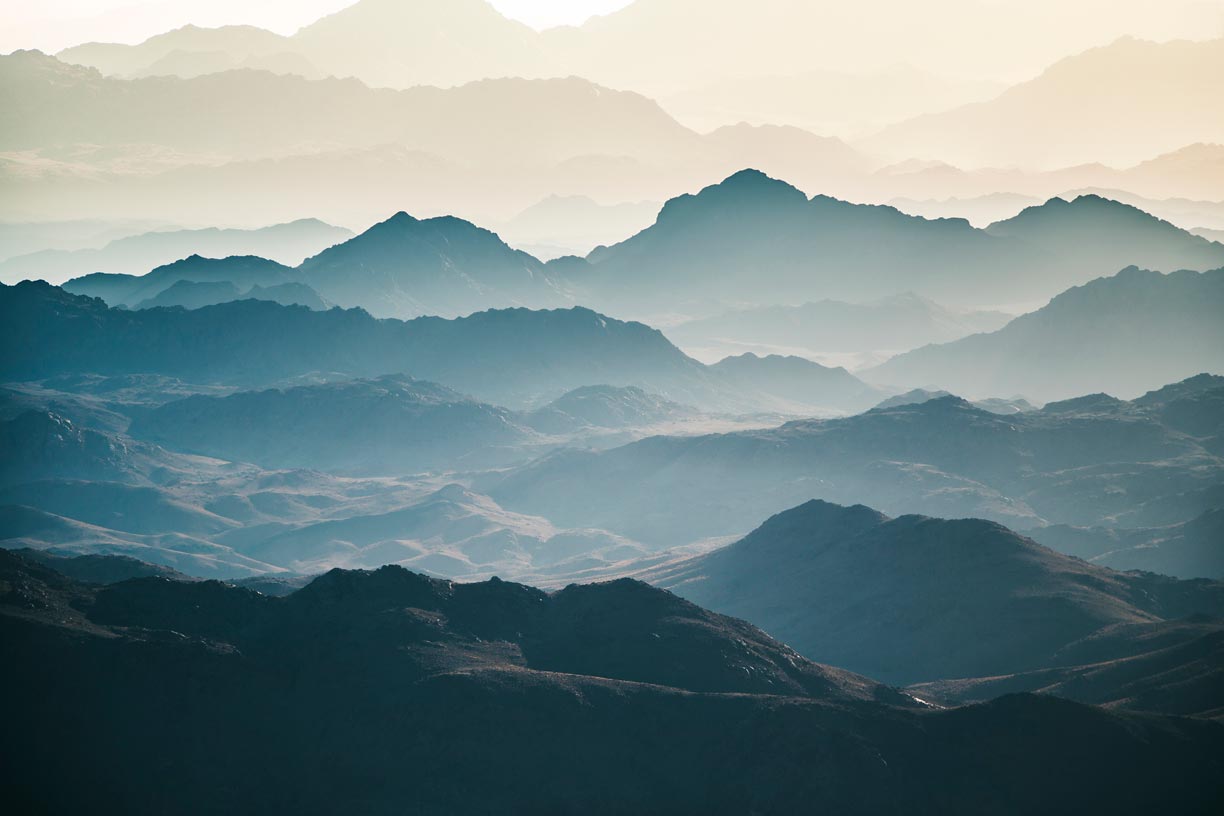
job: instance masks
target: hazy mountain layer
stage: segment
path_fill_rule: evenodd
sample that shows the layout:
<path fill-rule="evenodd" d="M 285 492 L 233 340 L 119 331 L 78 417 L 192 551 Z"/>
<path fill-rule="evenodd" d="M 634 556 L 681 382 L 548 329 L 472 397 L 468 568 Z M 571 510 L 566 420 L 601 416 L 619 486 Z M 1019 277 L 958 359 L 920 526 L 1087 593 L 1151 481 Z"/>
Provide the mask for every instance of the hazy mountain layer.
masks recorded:
<path fill-rule="evenodd" d="M 66 373 L 157 373 L 190 381 L 249 386 L 267 385 L 306 375 L 330 379 L 400 373 L 437 382 L 486 401 L 511 407 L 537 406 L 583 385 L 636 386 L 671 400 L 711 410 L 740 412 L 851 409 L 857 404 L 844 401 L 845 385 L 858 383 L 850 375 L 809 364 L 805 397 L 820 401 L 799 406 L 796 394 L 746 390 L 741 384 L 683 354 L 656 331 L 642 324 L 612 320 L 586 309 L 531 311 L 520 309 L 483 312 L 460 319 L 375 320 L 360 310 L 320 312 L 249 300 L 182 312 L 159 310 L 127 312 L 41 284 L 31 283 L 0 289 L 0 310 L 6 319 L 4 344 L 29 351 L 5 360 L 0 374 L 7 380 L 33 380 Z M 227 263 L 188 259 L 221 276 Z M 825 396 L 815 384 L 824 377 L 836 381 Z M 272 274 L 285 274 L 284 269 L 263 261 Z M 870 395 L 870 388 L 857 384 L 860 393 Z M 72 285 L 85 289 L 86 280 Z"/>
<path fill-rule="evenodd" d="M 1220 504 L 1222 465 L 1215 427 L 1178 421 L 1178 400 L 1163 407 L 1124 402 L 1103 396 L 1045 406 L 1045 410 L 1005 415 L 985 411 L 953 397 L 883 409 L 848 418 L 790 423 L 775 429 L 689 438 L 657 437 L 605 452 L 562 451 L 488 483 L 489 493 L 508 508 L 545 515 L 558 523 L 606 528 L 645 542 L 676 544 L 750 529 L 760 518 L 815 497 L 841 502 L 867 501 L 889 513 L 989 518 L 1021 529 L 1051 523 L 1148 528 L 1187 521 Z"/>
<path fill-rule="evenodd" d="M 1172 227 L 1130 207 L 1088 196 L 1069 203 L 1057 199 L 1011 220 L 980 231 L 963 221 L 927 221 L 888 207 L 854 205 L 820 195 L 810 200 L 798 189 L 754 171 L 743 171 L 696 194 L 668 201 L 654 226 L 622 243 L 590 254 L 589 288 L 598 303 L 616 304 L 621 308 L 700 312 L 707 302 L 800 303 L 818 294 L 856 300 L 913 291 L 957 305 L 1027 302 L 1050 297 L 1067 288 L 1131 264 L 1136 253 L 1161 261 L 1151 266 L 1170 271 L 1181 268 L 1210 269 L 1224 259 L 1221 246 Z"/>
<path fill-rule="evenodd" d="M 181 230 L 149 233 L 117 239 L 100 249 L 85 249 L 73 251 L 49 250 L 12 258 L 0 263 L 0 281 L 11 283 L 26 279 L 41 279 L 56 284 L 92 273 L 143 275 L 151 270 L 191 256 L 224 257 L 235 255 L 256 255 L 287 264 L 294 265 L 330 246 L 352 237 L 351 231 L 311 219 L 257 230 Z"/>
<path fill-rule="evenodd" d="M 190 452 L 277 469 L 312 468 L 372 474 L 399 475 L 437 469 L 472 469 L 520 459 L 534 434 L 511 411 L 475 401 L 448 388 L 402 376 L 388 376 L 379 379 L 236 394 L 225 398 L 198 396 L 167 404 L 135 419 L 131 434 Z"/>
<path fill-rule="evenodd" d="M 1205 371 L 1224 372 L 1224 324 L 1217 318 L 1224 309 L 1224 268 L 1206 272 L 1179 271 L 1164 275 L 1131 267 L 1109 278 L 1100 279 L 1061 294 L 1043 308 L 1015 320 L 999 331 L 920 349 L 896 357 L 863 374 L 870 380 L 904 386 L 936 386 L 975 396 L 1018 392 L 1039 400 L 1059 399 L 1097 390 L 1129 398 L 1171 380 Z"/>
<path fill-rule="evenodd" d="M 795 353 L 820 359 L 851 355 L 868 358 L 897 349 L 908 350 L 932 343 L 949 341 L 971 334 L 1001 328 L 1010 317 L 1000 312 L 960 311 L 947 308 L 910 293 L 866 303 L 850 303 L 826 300 L 795 306 L 777 306 L 738 310 L 669 327 L 665 331 L 667 336 L 683 348 L 700 357 L 730 354 L 745 350 Z"/>
<path fill-rule="evenodd" d="M 1126 39 L 1061 60 L 1033 80 L 1010 88 L 995 99 L 921 117 L 890 127 L 864 143 L 871 149 L 901 159 L 917 156 L 942 159 L 970 167 L 1015 165 L 1047 169 L 1092 163 L 1125 166 L 1196 142 L 1224 142 L 1224 115 L 1217 104 L 1218 90 L 1212 78 L 1224 70 L 1224 37 L 1200 42 L 1180 41 L 1161 43 Z"/>
<path fill-rule="evenodd" d="M 1054 549 L 1112 569 L 1157 572 L 1182 578 L 1206 578 L 1224 580 L 1224 509 L 1217 507 L 1190 521 L 1169 526 L 1144 529 L 1089 528 L 1060 525 L 1032 530 L 1031 535 L 1035 540 Z"/>

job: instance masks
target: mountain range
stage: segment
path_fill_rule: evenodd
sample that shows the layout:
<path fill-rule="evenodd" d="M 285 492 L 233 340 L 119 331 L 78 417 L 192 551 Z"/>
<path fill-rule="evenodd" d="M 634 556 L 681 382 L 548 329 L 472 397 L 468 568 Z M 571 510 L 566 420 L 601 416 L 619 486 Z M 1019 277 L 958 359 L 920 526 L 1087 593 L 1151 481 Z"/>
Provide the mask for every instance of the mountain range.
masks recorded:
<path fill-rule="evenodd" d="M 510 411 L 474 401 L 448 388 L 401 376 L 389 376 L 378 379 L 236 394 L 224 398 L 197 396 L 164 405 L 137 417 L 129 431 L 132 435 L 185 451 L 226 459 L 251 462 L 273 469 L 313 468 L 398 475 L 437 468 L 474 469 L 520 458 L 533 435 Z"/>
<path fill-rule="evenodd" d="M 888 128 L 864 142 L 868 149 L 901 160 L 917 156 L 972 167 L 1020 166 L 1047 169 L 1094 163 L 1125 167 L 1197 142 L 1218 143 L 1224 141 L 1224 116 L 1213 102 L 1219 93 L 1212 78 L 1224 70 L 1224 38 L 1198 41 L 1184 40 L 1160 43 L 1128 38 L 1063 59 L 1032 80 L 1010 88 L 996 98 L 939 113 L 930 113 Z M 1050 125 L 1033 130 L 1034 122 Z"/>
<path fill-rule="evenodd" d="M 745 350 L 771 353 L 796 353 L 816 360 L 842 359 L 868 360 L 888 354 L 888 349 L 910 349 L 1001 328 L 1011 317 L 1002 312 L 957 310 L 945 307 L 910 292 L 864 303 L 824 300 L 793 306 L 773 306 L 734 310 L 710 317 L 692 320 L 664 329 L 668 337 L 698 359 L 715 358 Z"/>
<path fill-rule="evenodd" d="M 1126 528 L 1157 527 L 1189 521 L 1217 505 L 1220 498 L 1219 430 L 1208 421 L 1181 416 L 1211 416 L 1212 378 L 1194 378 L 1164 401 L 1127 403 L 1101 394 L 1044 406 L 1044 410 L 1004 415 L 983 410 L 953 396 L 877 410 L 846 418 L 796 421 L 772 429 L 740 431 L 694 438 L 655 437 L 607 451 L 561 451 L 503 475 L 490 476 L 478 484 L 508 509 L 544 515 L 559 524 L 605 528 L 654 546 L 680 544 L 749 530 L 759 519 L 815 497 L 845 503 L 865 501 L 889 514 L 987 518 L 1022 530 L 1052 523 Z"/>
<path fill-rule="evenodd" d="M 35 380 L 68 373 L 159 374 L 196 382 L 252 387 L 273 385 L 304 376 L 332 379 L 402 373 L 441 384 L 486 401 L 513 408 L 539 406 L 578 387 L 590 385 L 635 386 L 681 404 L 725 412 L 843 410 L 877 402 L 880 395 L 845 372 L 804 362 L 800 379 L 778 382 L 778 391 L 746 391 L 741 381 L 689 358 L 656 331 L 640 323 L 620 322 L 583 308 L 546 311 L 515 309 L 481 312 L 461 319 L 376 320 L 360 310 L 319 312 L 249 299 L 185 312 L 158 309 L 129 312 L 40 283 L 25 283 L 0 289 L 0 310 L 7 320 L 0 338 L 8 347 L 29 350 L 19 358 L 6 358 L 0 372 L 8 380 Z M 266 262 L 255 262 L 255 268 L 278 275 L 285 268 Z M 225 263 L 195 260 L 209 268 Z M 752 366 L 769 367 L 769 361 L 748 362 Z"/>
<path fill-rule="evenodd" d="M 218 258 L 239 255 L 261 256 L 284 264 L 295 265 L 328 247 L 354 237 L 351 231 L 312 219 L 253 230 L 206 229 L 202 230 L 176 230 L 148 233 L 116 239 L 100 249 L 48 250 L 0 261 L 0 281 L 7 283 L 38 279 L 57 284 L 93 273 L 143 275 L 154 269 L 194 255 Z"/>
<path fill-rule="evenodd" d="M 497 810 L 510 801 L 548 812 L 587 802 L 599 813 L 649 808 L 790 811 L 818 801 L 845 813 L 899 812 L 917 807 L 972 814 L 1010 789 L 1003 812 L 1022 812 L 1055 798 L 1054 812 L 1073 812 L 1091 801 L 1125 813 L 1166 804 L 1186 813 L 1210 812 L 1222 737 L 1213 723 L 1112 712 L 1025 694 L 962 710 L 925 709 L 912 698 L 854 674 L 810 663 L 748 624 L 713 613 L 634 581 L 571 587 L 553 594 L 502 581 L 468 584 L 432 580 L 393 566 L 369 573 L 333 571 L 283 598 L 216 583 L 143 578 L 101 587 L 79 583 L 13 554 L 0 552 L 0 622 L 12 659 L 8 688 L 20 701 L 11 723 L 32 741 L 2 772 L 12 800 L 65 808 L 127 806 L 143 810 L 168 801 L 187 812 L 290 806 L 302 812 L 325 812 L 361 791 L 363 806 L 376 811 L 403 808 L 464 813 Z M 79 785 L 54 785 L 47 765 L 33 758 L 52 750 Z M 184 733 L 171 759 L 161 746 Z"/>
<path fill-rule="evenodd" d="M 960 220 L 929 220 L 908 216 L 890 207 L 856 205 L 822 196 L 809 199 L 796 188 L 756 171 L 743 171 L 699 193 L 669 200 L 654 225 L 622 243 L 592 252 L 588 288 L 602 307 L 668 303 L 672 311 L 696 311 L 706 302 L 800 303 L 814 295 L 859 300 L 913 291 L 949 304 L 979 307 L 984 303 L 1025 303 L 1053 296 L 1067 287 L 1133 264 L 1135 254 L 1161 259 L 1151 267 L 1171 271 L 1181 268 L 1210 269 L 1224 256 L 1220 246 L 1126 206 L 1088 195 L 1069 203 L 1057 199 L 981 231 Z"/>
<path fill-rule="evenodd" d="M 1099 279 L 1060 294 L 1039 310 L 1016 319 L 998 331 L 916 349 L 862 373 L 869 380 L 903 386 L 937 386 L 968 395 L 985 396 L 1007 389 L 1039 400 L 1062 399 L 1098 389 L 1129 398 L 1159 387 L 1170 379 L 1224 370 L 1224 327 L 1218 317 L 1224 307 L 1224 268 L 1206 272 L 1177 271 L 1167 274 L 1130 267 L 1108 278 Z"/>
<path fill-rule="evenodd" d="M 247 257 L 203 260 L 195 255 L 139 277 L 93 274 L 66 282 L 68 291 L 102 297 L 112 305 L 137 306 L 179 281 L 232 283 L 240 292 L 290 282 L 306 284 L 326 302 L 365 309 L 378 317 L 458 316 L 485 309 L 518 306 L 548 308 L 584 303 L 615 314 L 639 317 L 705 317 L 733 310 L 727 317 L 675 329 L 695 346 L 722 338 L 724 350 L 767 321 L 771 326 L 756 335 L 767 351 L 871 352 L 901 350 L 1002 325 L 998 316 L 963 314 L 988 302 L 1029 305 L 1132 263 L 1163 270 L 1210 269 L 1224 263 L 1224 246 L 1180 229 L 1129 206 L 1091 195 L 1069 202 L 1058 198 L 980 230 L 961 220 L 927 220 L 887 207 L 857 205 L 826 197 L 807 198 L 798 189 L 756 171 L 742 171 L 700 192 L 667 201 L 653 226 L 612 247 L 599 247 L 584 259 L 566 257 L 546 264 L 507 245 L 499 236 L 456 217 L 420 219 L 401 212 L 293 267 Z M 803 302 L 822 292 L 853 300 L 886 297 L 870 309 L 823 302 L 785 311 L 753 312 L 754 308 Z M 784 325 L 819 317 L 824 329 L 783 330 Z M 932 295 L 960 308 L 960 313 L 921 300 Z M 868 346 L 864 332 L 879 338 Z"/>
<path fill-rule="evenodd" d="M 656 94 L 710 85 L 712 79 L 741 80 L 769 77 L 798 77 L 836 65 L 853 75 L 869 76 L 902 64 L 948 76 L 1022 77 L 1032 75 L 1056 59 L 1128 35 L 1165 39 L 1203 36 L 1223 23 L 1218 12 L 1183 0 L 1157 12 L 1141 2 L 1092 3 L 1079 18 L 1067 20 L 1056 3 L 1045 0 L 1028 4 L 1023 13 L 1010 9 L 990 9 L 957 0 L 942 0 L 919 12 L 903 2 L 883 2 L 832 14 L 796 0 L 768 0 L 750 11 L 730 0 L 699 4 L 691 0 L 642 0 L 583 24 L 537 32 L 480 1 L 399 3 L 388 0 L 362 0 L 285 37 L 239 25 L 210 30 L 187 26 L 133 46 L 91 43 L 60 52 L 66 61 L 98 67 L 103 73 L 136 76 L 174 68 L 171 57 L 177 52 L 187 75 L 207 61 L 223 67 L 297 57 L 297 71 L 358 77 L 374 86 L 455 85 L 490 77 L 580 75 L 611 85 Z M 914 29 L 933 17 L 953 21 L 923 38 L 912 37 Z M 919 84 L 911 92 L 938 110 L 941 97 Z M 803 104 L 777 111 L 787 122 L 802 117 Z"/>
<path fill-rule="evenodd" d="M 682 126 L 648 97 L 595 84 L 578 77 L 527 79 L 503 76 L 449 88 L 415 86 L 397 91 L 334 78 L 315 80 L 251 70 L 230 71 L 192 78 L 117 79 L 31 51 L 0 57 L 0 91 L 18 123 L 0 135 L 3 179 L 22 196 L 0 215 L 25 220 L 53 208 L 57 219 L 79 216 L 117 218 L 128 212 L 156 212 L 160 218 L 192 222 L 215 218 L 217 202 L 225 200 L 227 216 L 238 224 L 271 217 L 289 220 L 315 215 L 339 223 L 369 223 L 386 212 L 407 208 L 426 214 L 454 213 L 496 224 L 549 196 L 585 195 L 609 202 L 659 200 L 755 163 L 809 183 L 828 183 L 864 172 L 872 164 L 844 143 L 791 128 L 737 127 L 704 135 Z M 325 115 L 338 107 L 346 111 L 344 118 Z M 483 125 L 499 121 L 496 133 Z"/>

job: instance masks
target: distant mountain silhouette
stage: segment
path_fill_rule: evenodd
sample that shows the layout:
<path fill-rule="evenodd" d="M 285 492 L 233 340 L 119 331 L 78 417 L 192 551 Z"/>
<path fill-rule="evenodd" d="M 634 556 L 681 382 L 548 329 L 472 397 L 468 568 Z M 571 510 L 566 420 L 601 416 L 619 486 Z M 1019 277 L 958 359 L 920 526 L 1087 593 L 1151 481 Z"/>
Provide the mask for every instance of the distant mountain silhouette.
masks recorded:
<path fill-rule="evenodd" d="M 0 82 L 9 90 L 16 126 L 0 134 L 0 148 L 10 151 L 69 151 L 73 162 L 22 154 L 4 166 L 1 176 L 26 203 L 7 217 L 24 219 L 54 206 L 53 219 L 65 217 L 57 196 L 71 196 L 78 211 L 114 219 L 134 210 L 184 222 L 210 222 L 224 200 L 227 217 L 240 224 L 313 215 L 344 223 L 367 223 L 398 208 L 428 213 L 460 213 L 492 224 L 550 195 L 585 195 L 601 201 L 659 200 L 753 164 L 814 184 L 863 172 L 870 163 L 841 142 L 796 130 L 745 126 L 706 136 L 682 126 L 648 97 L 597 85 L 579 77 L 532 79 L 499 76 L 446 89 L 414 85 L 398 92 L 334 78 L 313 81 L 256 70 L 233 70 L 190 79 L 120 80 L 33 51 L 0 57 Z M 339 107 L 347 112 L 342 118 L 325 114 Z M 150 113 L 174 108 L 174 118 Z"/>
<path fill-rule="evenodd" d="M 795 349 L 811 355 L 856 353 L 868 355 L 890 349 L 910 349 L 935 342 L 944 342 L 975 333 L 1000 328 L 1011 318 L 1001 312 L 952 310 L 909 292 L 875 301 L 858 303 L 824 300 L 796 306 L 775 306 L 736 310 L 712 317 L 690 321 L 666 329 L 665 333 L 682 347 L 710 353 L 736 347 L 754 349 Z"/>
<path fill-rule="evenodd" d="M 1186 377 L 1203 371 L 1224 372 L 1224 324 L 1217 318 L 1224 306 L 1224 268 L 1202 273 L 1182 271 L 1164 275 L 1131 267 L 1111 276 L 1064 292 L 1041 309 L 1017 319 L 996 332 L 912 351 L 894 358 L 864 374 L 869 380 L 905 386 L 938 386 L 971 396 L 1017 392 L 1042 400 L 1057 399 L 1096 390 L 1132 397 L 1174 378 Z"/>
<path fill-rule="evenodd" d="M 244 292 L 229 281 L 211 282 L 196 282 L 181 280 L 154 296 L 136 304 L 135 309 L 170 307 L 179 306 L 192 309 L 245 299 L 273 301 L 287 306 L 298 305 L 320 311 L 330 309 L 331 305 L 321 299 L 313 289 L 301 283 L 283 283 L 268 287 L 254 286 Z"/>
<path fill-rule="evenodd" d="M 915 516 L 890 519 L 863 506 L 844 507 L 815 500 L 771 518 L 746 538 L 724 549 L 646 573 L 648 579 L 708 607 L 755 622 L 807 655 L 902 684 L 929 679 L 1004 675 L 1051 665 L 1058 650 L 1111 624 L 1148 622 L 1224 611 L 1224 584 L 1178 582 L 1172 579 L 1115 573 L 1048 550 L 997 524 L 976 520 L 953 521 Z"/>
<path fill-rule="evenodd" d="M 649 201 L 614 204 L 601 204 L 586 196 L 567 196 L 549 195 L 496 227 L 496 231 L 510 244 L 544 260 L 567 255 L 586 255 L 597 246 L 616 242 L 635 234 L 653 223 L 661 204 Z"/>
<path fill-rule="evenodd" d="M 757 391 L 771 394 L 793 403 L 800 412 L 806 406 L 818 406 L 825 414 L 866 409 L 878 399 L 879 392 L 866 385 L 843 368 L 829 368 L 801 357 L 773 355 L 762 357 L 749 353 L 739 356 L 726 358 L 710 367 L 712 371 L 726 378 L 737 387 L 747 392 Z"/>
<path fill-rule="evenodd" d="M 525 306 L 539 308 L 566 304 L 565 284 L 549 275 L 544 265 L 528 254 L 510 249 L 498 236 L 455 217 L 419 220 L 401 212 L 353 239 L 308 259 L 294 275 L 320 292 L 326 298 L 344 306 L 359 306 L 379 317 L 460 316 L 492 307 Z"/>
<path fill-rule="evenodd" d="M 137 45 L 110 43 L 88 43 L 62 50 L 57 56 L 66 63 L 94 68 L 103 74 L 121 77 L 156 76 L 161 75 L 194 76 L 243 66 L 271 69 L 276 56 L 289 54 L 293 49 L 289 39 L 253 26 L 225 26 L 210 29 L 189 25 L 152 37 Z M 303 76 L 313 76 L 318 72 L 303 64 Z"/>
<path fill-rule="evenodd" d="M 460 319 L 376 320 L 360 310 L 317 312 L 249 299 L 185 312 L 154 310 L 128 312 L 36 282 L 0 288 L 0 314 L 6 321 L 1 339 L 29 352 L 2 362 L 0 376 L 18 380 L 88 372 L 109 375 L 156 373 L 185 380 L 245 387 L 265 386 L 306 375 L 365 377 L 404 373 L 510 408 L 537 407 L 578 387 L 590 385 L 635 386 L 672 401 L 719 412 L 783 411 L 796 409 L 796 395 L 747 390 L 743 384 L 683 354 L 660 333 L 640 323 L 617 321 L 583 308 L 547 311 L 516 309 L 482 312 Z M 812 386 L 805 392 L 817 405 L 845 410 L 844 386 L 856 382 L 845 373 L 827 395 Z M 210 261 L 190 259 L 184 263 L 226 280 L 230 268 L 247 260 Z M 279 276 L 288 271 L 269 262 L 256 262 L 251 271 Z M 177 275 L 169 268 L 156 271 L 164 283 Z"/>
<path fill-rule="evenodd" d="M 1003 84 L 986 80 L 957 79 L 933 74 L 908 66 L 895 64 L 887 69 L 864 71 L 811 70 L 791 75 L 753 76 L 712 80 L 660 98 L 661 104 L 681 121 L 703 131 L 738 122 L 770 123 L 795 126 L 848 139 L 926 113 L 931 113 L 993 97 L 1006 88 Z"/>
<path fill-rule="evenodd" d="M 911 391 L 888 398 L 873 407 L 878 410 L 894 408 L 909 405 L 919 404 L 955 396 L 945 391 L 930 391 L 923 389 L 913 389 Z M 1037 410 L 1035 407 L 1022 398 L 1011 399 L 992 398 L 971 403 L 976 407 L 994 413 L 1006 415 Z"/>
<path fill-rule="evenodd" d="M 1084 198 L 1071 205 L 1056 201 L 985 231 L 958 220 L 929 221 L 904 214 L 890 207 L 855 205 L 819 195 L 809 201 L 799 190 L 756 171 L 743 171 L 697 194 L 669 200 L 653 226 L 621 244 L 592 252 L 589 288 L 603 301 L 642 309 L 658 303 L 683 304 L 698 297 L 769 304 L 810 298 L 816 292 L 853 300 L 914 291 L 952 303 L 1015 302 L 1047 297 L 1097 275 L 1111 273 L 1131 262 L 1135 235 L 1142 236 L 1145 257 L 1162 256 L 1158 269 L 1212 268 L 1224 260 L 1220 246 L 1179 230 L 1124 205 Z M 1057 209 L 1058 219 L 1042 217 Z"/>
<path fill-rule="evenodd" d="M 142 275 L 153 269 L 195 255 L 217 258 L 239 255 L 255 255 L 292 265 L 352 236 L 349 230 L 311 219 L 254 230 L 182 230 L 149 233 L 114 240 L 101 249 L 70 251 L 48 250 L 0 262 L 0 280 L 11 283 L 26 279 L 41 279 L 57 284 L 69 279 L 95 273 Z"/>
<path fill-rule="evenodd" d="M 1109 713 L 1071 703 L 1024 695 L 954 711 L 924 711 L 911 699 L 862 677 L 810 663 L 748 624 L 708 612 L 670 594 L 632 581 L 569 588 L 553 594 L 495 580 L 475 585 L 436 581 L 394 567 L 366 573 L 334 571 L 281 599 L 221 584 L 144 578 L 98 589 L 0 551 L 0 623 L 12 661 L 7 690 L 20 701 L 9 723 L 29 737 L 28 747 L 3 770 L 11 801 L 69 810 L 118 804 L 145 810 L 162 801 L 185 813 L 292 805 L 299 812 L 321 813 L 351 801 L 355 789 L 374 810 L 410 805 L 429 812 L 474 813 L 502 809 L 508 802 L 546 812 L 574 807 L 593 812 L 664 809 L 793 811 L 816 805 L 847 813 L 904 812 L 920 807 L 967 815 L 999 801 L 997 790 L 1009 790 L 1002 812 L 1075 812 L 1092 802 L 1123 814 L 1168 806 L 1182 813 L 1210 813 L 1220 735 L 1210 723 Z M 174 756 L 156 775 L 144 776 L 173 735 L 184 736 Z M 54 773 L 69 773 L 81 784 L 55 785 L 48 764 L 35 760 L 50 750 L 59 758 Z M 181 705 L 184 689 L 199 689 L 191 706 Z M 822 773 L 794 757 L 818 757 Z"/>
<path fill-rule="evenodd" d="M 1224 115 L 1214 103 L 1218 92 L 1213 80 L 1224 68 L 1224 38 L 1200 41 L 1177 40 L 1161 43 L 1126 38 L 1056 62 L 1034 80 L 1012 87 L 997 98 L 945 112 L 925 115 L 889 128 L 864 142 L 869 149 L 900 159 L 918 155 L 968 166 L 1024 166 L 1048 169 L 1095 162 L 1124 167 L 1195 142 L 1224 142 Z"/>
<path fill-rule="evenodd" d="M 792 422 L 775 429 L 744 431 L 698 438 L 656 437 L 604 452 L 562 451 L 508 474 L 487 479 L 486 491 L 507 508 L 544 515 L 558 524 L 606 528 L 652 545 L 679 544 L 750 529 L 757 520 L 815 496 L 837 502 L 867 501 L 889 513 L 988 518 L 1020 529 L 1052 523 L 1137 527 L 1171 525 L 1195 518 L 1223 501 L 1217 429 L 1178 422 L 1176 412 L 1123 402 L 1102 406 L 1094 400 L 1009 415 L 990 413 L 953 396 L 836 419 Z"/>
<path fill-rule="evenodd" d="M 217 288 L 196 290 L 193 296 L 183 290 L 158 300 L 171 285 L 183 282 L 229 284 L 242 295 L 256 285 L 264 289 L 293 284 L 311 289 L 263 291 L 256 298 L 323 308 L 324 300 L 348 307 L 362 307 L 376 316 L 416 317 L 424 314 L 454 317 L 489 308 L 522 305 L 541 307 L 561 305 L 569 301 L 564 282 L 551 275 L 535 257 L 511 249 L 494 234 L 455 217 L 418 220 L 402 212 L 360 234 L 308 258 L 294 269 L 256 257 L 200 258 L 197 254 L 139 276 L 94 274 L 68 281 L 63 287 L 69 291 L 104 298 L 109 304 L 143 308 L 158 305 L 203 305 L 237 300 L 235 293 Z"/>
<path fill-rule="evenodd" d="M 254 256 L 238 256 L 216 259 L 193 255 L 139 275 L 97 273 L 68 281 L 62 286 L 66 292 L 103 299 L 108 305 L 142 308 L 144 304 L 157 305 L 156 300 L 173 287 L 184 282 L 200 284 L 229 284 L 234 292 L 249 291 L 253 286 L 273 287 L 292 282 L 293 270 L 281 264 Z M 235 299 L 229 298 L 214 301 L 220 303 Z M 186 296 L 186 291 L 179 289 L 180 296 Z M 205 289 L 198 292 L 217 291 Z"/>
<path fill-rule="evenodd" d="M 1188 238 L 1186 231 L 1160 220 L 1137 208 L 1093 195 L 1084 195 L 1068 201 L 1056 197 L 1043 205 L 1027 208 L 1013 218 L 990 225 L 985 232 L 999 237 L 1018 238 L 1039 244 L 1048 252 L 1061 256 L 1064 262 L 1089 266 L 1097 262 L 1101 245 L 1108 245 L 1117 257 L 1130 257 L 1130 265 L 1172 271 L 1169 260 L 1176 257 L 1180 268 L 1211 269 L 1219 251 L 1213 246 Z"/>

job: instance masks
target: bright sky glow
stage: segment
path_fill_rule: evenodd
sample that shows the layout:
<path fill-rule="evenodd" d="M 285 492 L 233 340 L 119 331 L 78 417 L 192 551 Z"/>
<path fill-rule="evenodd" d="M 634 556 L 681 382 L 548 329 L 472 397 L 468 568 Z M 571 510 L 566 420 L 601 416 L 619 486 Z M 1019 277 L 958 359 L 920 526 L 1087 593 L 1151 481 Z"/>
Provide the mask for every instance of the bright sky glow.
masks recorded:
<path fill-rule="evenodd" d="M 211 27 L 229 24 L 251 24 L 287 35 L 323 16 L 352 4 L 353 0 L 0 0 L 0 54 L 22 48 L 35 48 L 50 53 L 87 41 L 136 43 L 156 34 L 191 23 Z M 592 15 L 609 13 L 629 4 L 630 0 L 490 0 L 491 4 L 508 16 L 538 28 L 580 23 Z"/>

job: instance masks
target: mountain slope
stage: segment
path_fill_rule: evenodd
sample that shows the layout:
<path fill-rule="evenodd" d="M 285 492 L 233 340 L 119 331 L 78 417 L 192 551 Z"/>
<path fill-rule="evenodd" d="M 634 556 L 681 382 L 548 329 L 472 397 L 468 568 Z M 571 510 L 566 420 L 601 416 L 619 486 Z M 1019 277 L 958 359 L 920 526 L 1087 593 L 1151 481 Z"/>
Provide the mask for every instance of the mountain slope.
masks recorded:
<path fill-rule="evenodd" d="M 1043 308 L 1015 320 L 999 331 L 911 351 L 864 373 L 868 380 L 906 386 L 936 385 L 958 393 L 980 396 L 1017 392 L 1042 400 L 1058 399 L 1097 390 L 1133 397 L 1168 381 L 1205 371 L 1224 372 L 1224 324 L 1217 318 L 1224 308 L 1224 268 L 1202 273 L 1183 271 L 1164 275 L 1131 267 L 1109 278 L 1097 280 L 1059 295 Z"/>
<path fill-rule="evenodd" d="M 1173 623 L 1114 625 L 1062 651 L 1058 667 L 998 677 L 944 681 L 915 685 L 911 690 L 925 699 L 959 702 L 982 700 L 1022 691 L 1056 695 L 1094 704 L 1174 714 L 1219 717 L 1221 700 L 1216 692 L 1224 678 L 1224 620 L 1201 616 Z M 1096 641 L 1113 641 L 1125 647 L 1121 651 L 1102 656 L 1090 663 L 1075 665 L 1083 646 Z"/>
<path fill-rule="evenodd" d="M 1114 573 L 1047 550 L 997 524 L 975 520 L 951 521 L 913 516 L 890 519 L 863 506 L 849 508 L 814 501 L 771 518 L 749 536 L 723 550 L 647 573 L 647 579 L 709 607 L 755 622 L 806 655 L 900 683 L 955 677 L 992 676 L 1042 668 L 1060 648 L 1111 624 L 1149 622 L 1201 612 L 1219 614 L 1224 608 L 1224 585 L 1184 583 L 1148 576 Z"/>

